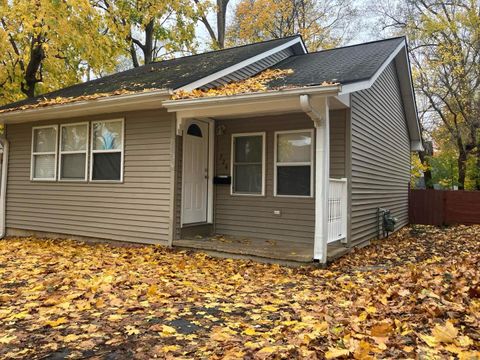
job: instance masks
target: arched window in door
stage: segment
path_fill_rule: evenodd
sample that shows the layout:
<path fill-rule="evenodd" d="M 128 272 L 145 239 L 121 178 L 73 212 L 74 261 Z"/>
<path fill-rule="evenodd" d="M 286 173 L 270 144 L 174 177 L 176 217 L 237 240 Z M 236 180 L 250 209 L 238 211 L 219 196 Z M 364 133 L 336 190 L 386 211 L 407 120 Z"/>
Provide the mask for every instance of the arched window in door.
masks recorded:
<path fill-rule="evenodd" d="M 189 135 L 199 137 L 203 137 L 202 132 L 200 128 L 197 124 L 192 124 L 188 127 L 187 134 Z"/>

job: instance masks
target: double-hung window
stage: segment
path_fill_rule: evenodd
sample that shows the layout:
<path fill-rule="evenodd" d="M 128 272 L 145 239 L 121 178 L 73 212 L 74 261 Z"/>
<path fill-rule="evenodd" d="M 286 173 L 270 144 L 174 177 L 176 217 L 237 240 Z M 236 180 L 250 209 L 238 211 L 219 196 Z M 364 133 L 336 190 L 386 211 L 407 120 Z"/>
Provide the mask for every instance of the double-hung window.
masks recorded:
<path fill-rule="evenodd" d="M 309 197 L 313 196 L 313 130 L 296 130 L 292 131 L 283 131 L 275 133 L 275 175 L 274 192 L 275 196 L 288 196 Z"/>
<path fill-rule="evenodd" d="M 31 170 L 31 180 L 53 181 L 56 180 L 57 145 L 58 135 L 57 137 L 58 125 L 47 125 L 49 126 L 33 127 L 32 132 L 32 147 Z"/>
<path fill-rule="evenodd" d="M 265 133 L 250 133 L 248 134 L 234 134 L 232 137 L 232 190 L 232 194 L 247 195 L 264 195 L 265 191 Z"/>
<path fill-rule="evenodd" d="M 123 181 L 123 160 L 124 138 L 124 119 L 115 119 L 117 120 L 93 121 L 92 126 L 91 164 L 90 179 L 93 181 Z"/>
<path fill-rule="evenodd" d="M 60 125 L 60 159 L 59 164 L 60 180 L 69 181 L 87 181 L 87 163 L 88 159 L 87 155 L 88 149 L 88 122 L 83 123 L 67 124 Z"/>

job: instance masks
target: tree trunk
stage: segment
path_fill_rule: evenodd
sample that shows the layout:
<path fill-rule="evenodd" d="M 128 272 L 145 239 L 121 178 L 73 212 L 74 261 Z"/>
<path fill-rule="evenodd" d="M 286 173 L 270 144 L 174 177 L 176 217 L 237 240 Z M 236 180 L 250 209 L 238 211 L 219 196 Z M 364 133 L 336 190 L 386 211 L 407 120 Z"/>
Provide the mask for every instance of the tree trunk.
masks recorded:
<path fill-rule="evenodd" d="M 478 146 L 477 144 L 477 148 L 476 165 L 476 169 L 475 176 L 476 174 L 475 188 L 476 190 L 480 190 L 480 143 Z"/>
<path fill-rule="evenodd" d="M 430 167 L 430 161 L 429 156 L 433 156 L 433 147 L 431 142 L 425 142 L 424 147 L 425 145 L 425 151 L 420 151 L 418 152 L 418 156 L 423 164 L 427 166 L 427 168 L 423 173 L 423 177 L 425 181 L 425 188 L 429 189 L 433 189 L 432 171 Z"/>
<path fill-rule="evenodd" d="M 42 63 L 45 58 L 45 53 L 42 46 L 40 37 L 32 41 L 31 52 L 30 60 L 28 64 L 25 72 L 25 76 L 24 80 L 21 85 L 21 91 L 29 98 L 35 97 L 35 88 L 37 83 L 42 81 L 41 67 Z"/>
<path fill-rule="evenodd" d="M 226 20 L 226 13 L 227 7 L 229 0 L 217 0 L 217 42 L 220 49 L 223 49 L 225 46 L 225 40 Z"/>
<path fill-rule="evenodd" d="M 461 149 L 459 149 L 459 155 L 457 160 L 458 166 L 458 186 L 459 190 L 464 190 L 465 187 L 466 169 L 467 154 L 465 150 Z"/>
<path fill-rule="evenodd" d="M 147 25 L 145 29 L 145 44 L 143 48 L 142 48 L 144 55 L 144 64 L 149 64 L 153 62 L 153 47 L 154 23 L 154 19 L 152 19 Z"/>

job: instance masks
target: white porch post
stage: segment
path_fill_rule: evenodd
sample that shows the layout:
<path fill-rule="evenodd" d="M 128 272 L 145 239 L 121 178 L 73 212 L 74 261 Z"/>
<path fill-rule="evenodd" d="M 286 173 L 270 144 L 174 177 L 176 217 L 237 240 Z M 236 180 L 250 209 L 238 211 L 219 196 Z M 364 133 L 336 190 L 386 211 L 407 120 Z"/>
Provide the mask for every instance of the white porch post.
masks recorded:
<path fill-rule="evenodd" d="M 314 258 L 324 265 L 327 261 L 328 224 L 329 210 L 329 194 L 330 160 L 329 111 L 328 102 L 326 96 L 319 101 L 319 107 L 318 111 L 321 116 L 321 121 L 315 123 L 316 134 L 315 149 L 316 147 L 315 172 L 315 225 Z"/>
<path fill-rule="evenodd" d="M 329 116 L 328 97 L 317 98 L 311 106 L 308 95 L 300 95 L 300 103 L 303 110 L 314 122 L 315 126 L 315 222 L 314 245 L 314 259 L 319 261 L 322 265 L 327 263 L 328 224 L 329 210 L 329 189 L 330 155 Z"/>

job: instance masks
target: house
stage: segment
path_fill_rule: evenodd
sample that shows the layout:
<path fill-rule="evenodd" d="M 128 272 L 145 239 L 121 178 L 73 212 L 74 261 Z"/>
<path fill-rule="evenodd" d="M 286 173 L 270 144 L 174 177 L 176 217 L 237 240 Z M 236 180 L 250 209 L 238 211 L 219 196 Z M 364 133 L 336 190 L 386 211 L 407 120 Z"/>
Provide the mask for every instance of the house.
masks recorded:
<path fill-rule="evenodd" d="M 326 262 L 332 252 L 364 245 L 381 234 L 378 208 L 388 208 L 398 220 L 396 229 L 406 225 L 411 152 L 422 149 L 405 37 L 400 37 L 311 53 L 306 50 L 301 37 L 295 36 L 158 62 L 1 107 L 0 122 L 5 125 L 0 228 L 2 236 L 30 234 L 113 240 L 196 248 L 293 260 Z M 250 79 L 267 70 L 279 74 L 263 84 L 259 90 L 212 96 L 174 96 L 178 94 L 208 94 L 211 90 Z"/>

